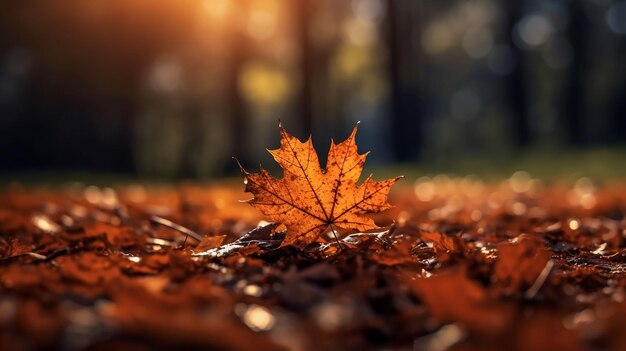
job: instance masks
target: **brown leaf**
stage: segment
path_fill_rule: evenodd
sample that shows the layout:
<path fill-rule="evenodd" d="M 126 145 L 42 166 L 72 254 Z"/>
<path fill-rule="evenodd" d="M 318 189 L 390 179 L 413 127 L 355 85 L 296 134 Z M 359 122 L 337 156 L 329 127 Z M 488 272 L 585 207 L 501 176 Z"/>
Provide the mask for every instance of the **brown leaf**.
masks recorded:
<path fill-rule="evenodd" d="M 209 236 L 202 239 L 202 240 L 197 246 L 194 251 L 196 251 L 200 252 L 215 248 L 220 246 L 223 242 L 226 236 L 224 235 L 219 235 L 217 236 Z"/>
<path fill-rule="evenodd" d="M 5 239 L 0 239 L 0 258 L 5 259 L 11 257 L 15 257 L 26 254 L 32 251 L 32 246 L 23 243 L 16 239 L 11 239 L 9 243 Z"/>
<path fill-rule="evenodd" d="M 388 266 L 395 266 L 402 265 L 420 267 L 424 266 L 412 252 L 414 248 L 415 241 L 412 237 L 402 234 L 392 236 L 388 239 L 391 245 L 390 247 L 385 247 L 384 250 L 380 250 L 372 254 L 370 258 L 381 265 Z"/>
<path fill-rule="evenodd" d="M 523 234 L 509 242 L 500 244 L 498 248 L 499 253 L 494 269 L 494 277 L 498 285 L 502 287 L 505 294 L 511 294 L 523 289 L 528 289 L 534 284 L 545 268 L 551 257 L 551 255 L 541 240 Z"/>
<path fill-rule="evenodd" d="M 264 249 L 273 249 L 278 247 L 284 238 L 284 231 L 280 232 L 275 231 L 281 227 L 276 223 L 271 223 L 266 225 L 258 227 L 247 233 L 235 241 L 231 243 L 203 250 L 196 249 L 192 256 L 202 257 L 203 256 L 215 258 L 227 257 L 236 254 L 241 254 L 248 255 L 260 252 Z"/>
<path fill-rule="evenodd" d="M 432 247 L 437 256 L 438 262 L 444 263 L 450 260 L 454 255 L 458 255 L 464 251 L 464 248 L 459 237 L 445 234 L 440 232 L 422 232 L 420 236 L 421 239 L 426 242 L 432 243 Z"/>
<path fill-rule="evenodd" d="M 106 237 L 106 241 L 112 246 L 117 247 L 133 247 L 142 244 L 145 240 L 143 236 L 136 235 L 133 229 L 129 227 L 116 226 L 114 225 L 103 223 L 98 223 L 96 224 L 85 227 L 85 237 L 88 238 L 103 235 Z"/>
<path fill-rule="evenodd" d="M 253 194 L 254 198 L 248 201 L 254 207 L 260 210 L 269 220 L 284 223 L 288 232 L 282 246 L 290 245 L 302 248 L 313 242 L 329 227 L 334 233 L 336 228 L 363 231 L 379 228 L 372 219 L 363 215 L 380 212 L 390 208 L 387 198 L 390 188 L 400 177 L 375 182 L 370 176 L 361 184 L 357 186 L 367 154 L 359 154 L 355 139 L 357 125 L 347 140 L 338 144 L 331 141 L 326 170 L 321 167 L 310 137 L 305 143 L 290 135 L 280 125 L 281 135 L 281 146 L 278 150 L 268 150 L 283 170 L 283 178 L 276 179 L 261 167 L 260 173 L 248 173 L 240 165 L 246 187 L 245 191 Z"/>
<path fill-rule="evenodd" d="M 511 315 L 510 306 L 501 305 L 490 300 L 485 289 L 481 285 L 467 277 L 467 267 L 456 267 L 458 268 L 429 278 L 422 277 L 414 279 L 406 276 L 406 283 L 413 292 L 420 297 L 434 318 L 440 323 L 457 322 L 468 328 L 481 333 L 498 333 L 504 328 Z"/>

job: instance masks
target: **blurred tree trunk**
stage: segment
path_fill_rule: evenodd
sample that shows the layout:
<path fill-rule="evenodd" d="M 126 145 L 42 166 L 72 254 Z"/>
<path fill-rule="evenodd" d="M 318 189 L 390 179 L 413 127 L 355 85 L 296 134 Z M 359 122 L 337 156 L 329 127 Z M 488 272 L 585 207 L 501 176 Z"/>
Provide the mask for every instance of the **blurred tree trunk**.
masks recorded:
<path fill-rule="evenodd" d="M 619 65 L 620 71 L 616 72 L 619 78 L 617 85 L 613 89 L 613 95 L 610 104 L 610 128 L 609 133 L 612 142 L 626 143 L 626 68 L 623 63 Z M 617 59 L 626 57 L 626 38 L 620 36 L 616 52 Z"/>
<path fill-rule="evenodd" d="M 300 127 L 304 135 L 311 133 L 313 125 L 313 111 L 312 100 L 314 67 L 315 61 L 313 55 L 312 43 L 310 39 L 310 21 L 312 9 L 310 0 L 292 0 L 295 7 L 297 39 L 300 51 L 301 81 L 301 86 L 299 100 L 299 112 L 301 124 Z"/>
<path fill-rule="evenodd" d="M 511 73 L 507 76 L 506 93 L 511 109 L 511 114 L 513 121 L 513 133 L 515 144 L 519 149 L 529 145 L 531 141 L 531 133 L 528 121 L 527 94 L 524 67 L 522 61 L 524 54 L 513 41 L 515 27 L 522 15 L 522 8 L 525 2 L 521 0 L 511 0 L 502 2 L 505 7 L 505 24 L 504 26 L 507 40 L 507 44 L 513 52 L 514 58 L 518 60 Z"/>
<path fill-rule="evenodd" d="M 583 145 L 587 143 L 588 139 L 584 131 L 585 129 L 584 120 L 586 109 L 585 99 L 586 73 L 588 69 L 588 57 L 585 56 L 589 48 L 588 39 L 589 25 L 582 0 L 572 0 L 567 2 L 570 16 L 570 20 L 567 35 L 573 49 L 573 59 L 567 75 L 568 79 L 565 94 L 565 107 L 563 110 L 565 114 L 562 118 L 566 134 L 567 142 L 571 145 Z"/>
<path fill-rule="evenodd" d="M 391 91 L 391 104 L 393 139 L 393 147 L 396 158 L 399 162 L 414 160 L 418 157 L 421 150 L 423 129 L 422 106 L 422 96 L 419 91 L 422 59 L 422 52 L 416 43 L 415 36 L 421 34 L 421 25 L 423 21 L 419 17 L 422 4 L 412 0 L 387 0 L 387 38 L 390 56 L 389 68 Z"/>
<path fill-rule="evenodd" d="M 229 47 L 229 51 L 226 76 L 226 103 L 230 125 L 230 133 L 232 152 L 233 156 L 239 158 L 241 162 L 246 163 L 245 156 L 245 139 L 246 135 L 245 124 L 245 103 L 242 97 L 239 87 L 239 76 L 246 59 L 248 42 L 246 34 L 243 32 L 247 18 L 248 10 L 248 4 L 247 0 L 237 1 L 238 9 L 232 13 L 233 17 L 233 21 L 228 38 Z M 229 161 L 230 165 L 225 165 L 224 169 L 233 169 L 234 165 Z"/>

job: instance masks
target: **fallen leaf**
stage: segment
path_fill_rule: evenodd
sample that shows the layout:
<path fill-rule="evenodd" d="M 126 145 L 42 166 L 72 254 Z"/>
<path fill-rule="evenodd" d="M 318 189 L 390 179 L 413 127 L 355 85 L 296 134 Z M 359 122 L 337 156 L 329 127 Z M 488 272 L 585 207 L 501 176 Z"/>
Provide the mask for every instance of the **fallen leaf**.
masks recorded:
<path fill-rule="evenodd" d="M 444 263 L 448 262 L 454 255 L 458 256 L 465 251 L 459 236 L 448 235 L 440 232 L 422 232 L 420 237 L 424 242 L 430 242 L 439 262 Z"/>
<path fill-rule="evenodd" d="M 511 307 L 490 301 L 487 291 L 479 284 L 467 277 L 467 267 L 461 266 L 449 271 L 429 278 L 425 277 L 413 278 L 409 276 L 405 277 L 405 281 L 410 290 L 420 297 L 436 321 L 443 324 L 451 322 L 457 322 L 471 330 L 481 333 L 497 333 L 502 331 L 511 319 Z"/>
<path fill-rule="evenodd" d="M 235 241 L 234 242 L 205 250 L 200 250 L 196 249 L 192 256 L 200 257 L 204 256 L 212 258 L 216 258 L 227 257 L 235 254 L 246 253 L 249 255 L 260 252 L 264 249 L 270 249 L 277 248 L 280 244 L 284 236 L 284 232 L 276 231 L 280 226 L 276 223 L 271 223 L 266 225 L 258 227 L 247 233 Z"/>
<path fill-rule="evenodd" d="M 195 251 L 201 252 L 204 251 L 218 247 L 222 244 L 226 236 L 224 235 L 219 235 L 217 236 L 210 236 L 203 238 L 201 242 L 199 243 L 195 249 Z"/>
<path fill-rule="evenodd" d="M 512 294 L 521 290 L 530 288 L 540 275 L 546 266 L 552 256 L 541 240 L 523 234 L 508 242 L 499 245 L 498 249 L 499 253 L 495 265 L 493 275 L 496 282 L 503 290 L 504 294 Z"/>
<path fill-rule="evenodd" d="M 281 148 L 274 150 L 268 150 L 283 170 L 283 177 L 278 180 L 261 167 L 260 173 L 249 173 L 240 165 L 246 186 L 245 190 L 255 196 L 247 202 L 263 213 L 269 220 L 283 223 L 287 228 L 287 235 L 281 246 L 291 245 L 301 249 L 313 242 L 325 231 L 330 228 L 336 235 L 336 228 L 350 230 L 365 231 L 379 228 L 372 219 L 363 215 L 383 211 L 390 208 L 387 198 L 390 189 L 401 177 L 380 181 L 372 180 L 371 175 L 361 184 L 357 186 L 367 154 L 359 154 L 355 138 L 357 130 L 357 124 L 348 139 L 338 144 L 331 142 L 326 169 L 322 169 L 311 139 L 303 142 L 292 136 L 281 126 Z"/>

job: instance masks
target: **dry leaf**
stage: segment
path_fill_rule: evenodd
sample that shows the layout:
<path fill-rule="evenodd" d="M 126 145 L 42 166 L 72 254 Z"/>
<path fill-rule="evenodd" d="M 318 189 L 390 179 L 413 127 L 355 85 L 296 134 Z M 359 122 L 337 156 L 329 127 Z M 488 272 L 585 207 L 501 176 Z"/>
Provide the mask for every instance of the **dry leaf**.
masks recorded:
<path fill-rule="evenodd" d="M 512 294 L 523 289 L 528 289 L 537 279 L 545 268 L 551 257 L 550 253 L 540 239 L 523 234 L 508 242 L 503 243 L 498 246 L 499 255 L 494 268 L 493 276 L 499 286 L 501 286 L 505 294 Z"/>
<path fill-rule="evenodd" d="M 410 290 L 421 298 L 433 317 L 440 323 L 457 322 L 470 329 L 482 333 L 499 333 L 506 327 L 506 323 L 511 320 L 511 307 L 490 301 L 487 292 L 481 285 L 467 277 L 467 267 L 459 266 L 452 270 L 427 278 L 422 277 L 413 279 L 409 276 L 405 280 Z"/>
<path fill-rule="evenodd" d="M 223 242 L 226 237 L 226 235 L 218 235 L 216 236 L 212 236 L 204 237 L 200 243 L 197 246 L 194 251 L 196 251 L 200 252 L 215 248 L 220 246 Z"/>
<path fill-rule="evenodd" d="M 463 253 L 464 249 L 462 242 L 458 236 L 449 235 L 439 232 L 421 232 L 420 237 L 423 241 L 430 242 L 439 262 L 444 263 L 448 262 L 455 256 L 459 256 Z"/>
<path fill-rule="evenodd" d="M 326 170 L 321 168 L 318 157 L 310 137 L 305 143 L 290 135 L 281 125 L 281 148 L 274 150 L 268 150 L 283 170 L 283 178 L 276 179 L 261 167 L 260 173 L 249 173 L 241 168 L 246 186 L 245 192 L 251 192 L 255 197 L 248 202 L 254 207 L 260 210 L 269 220 L 283 223 L 287 228 L 287 235 L 282 245 L 291 245 L 302 248 L 315 241 L 328 227 L 336 234 L 336 228 L 363 231 L 379 228 L 372 219 L 363 215 L 380 212 L 390 208 L 387 198 L 390 188 L 400 177 L 379 181 L 372 180 L 371 175 L 361 184 L 357 186 L 367 154 L 359 154 L 355 139 L 357 125 L 347 140 L 338 144 L 331 141 Z"/>
<path fill-rule="evenodd" d="M 193 256 L 199 257 L 203 256 L 215 258 L 227 257 L 232 255 L 245 253 L 247 255 L 260 252 L 264 249 L 270 249 L 277 248 L 284 237 L 284 231 L 277 231 L 281 226 L 277 223 L 271 223 L 266 225 L 260 226 L 245 234 L 234 242 L 219 246 L 219 245 L 212 248 L 204 249 L 196 248 Z"/>

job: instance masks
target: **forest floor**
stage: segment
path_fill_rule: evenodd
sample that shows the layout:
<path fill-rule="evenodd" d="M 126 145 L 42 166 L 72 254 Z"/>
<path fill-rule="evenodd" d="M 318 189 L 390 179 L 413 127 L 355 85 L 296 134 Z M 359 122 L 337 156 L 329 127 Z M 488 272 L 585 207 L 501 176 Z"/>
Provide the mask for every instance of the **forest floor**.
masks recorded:
<path fill-rule="evenodd" d="M 280 225 L 265 222 L 260 212 L 237 200 L 250 198 L 239 182 L 157 186 L 132 184 L 110 187 L 75 185 L 54 188 L 10 185 L 0 193 L 0 349 L 5 351 L 51 349 L 74 350 L 157 350 L 180 349 L 252 350 L 603 350 L 624 349 L 626 314 L 626 183 L 614 179 L 596 185 L 586 178 L 547 185 L 521 172 L 503 181 L 484 183 L 474 177 L 454 178 L 443 176 L 402 181 L 389 195 L 394 208 L 373 217 L 383 229 L 367 233 L 343 233 L 339 242 L 327 234 L 304 250 L 280 246 L 285 234 Z"/>

